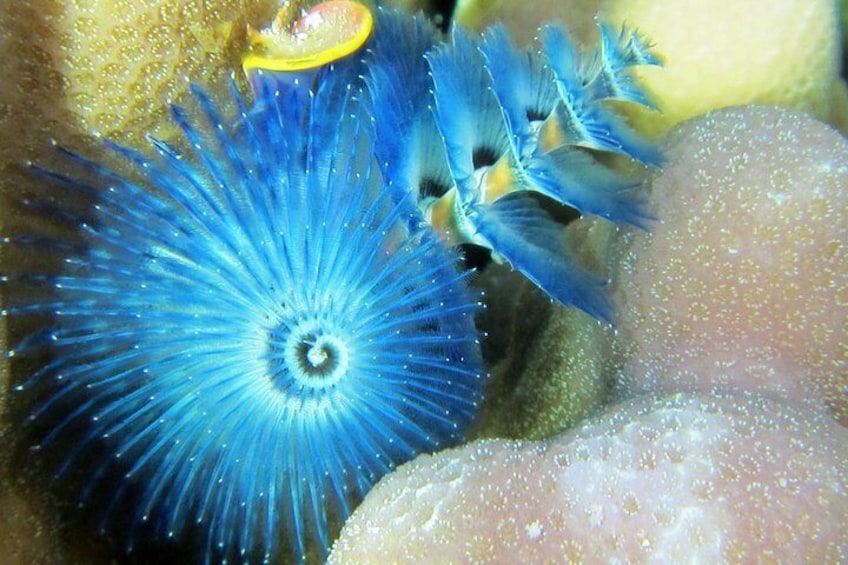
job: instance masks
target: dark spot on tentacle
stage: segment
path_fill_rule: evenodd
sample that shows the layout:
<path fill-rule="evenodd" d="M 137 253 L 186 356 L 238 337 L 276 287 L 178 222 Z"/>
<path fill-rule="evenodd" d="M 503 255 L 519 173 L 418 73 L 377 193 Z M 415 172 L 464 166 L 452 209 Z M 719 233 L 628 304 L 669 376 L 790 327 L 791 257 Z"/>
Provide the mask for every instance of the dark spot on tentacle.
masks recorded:
<path fill-rule="evenodd" d="M 472 159 L 474 168 L 477 169 L 484 167 L 493 165 L 497 162 L 499 155 L 493 148 L 485 146 L 479 146 L 474 149 Z"/>

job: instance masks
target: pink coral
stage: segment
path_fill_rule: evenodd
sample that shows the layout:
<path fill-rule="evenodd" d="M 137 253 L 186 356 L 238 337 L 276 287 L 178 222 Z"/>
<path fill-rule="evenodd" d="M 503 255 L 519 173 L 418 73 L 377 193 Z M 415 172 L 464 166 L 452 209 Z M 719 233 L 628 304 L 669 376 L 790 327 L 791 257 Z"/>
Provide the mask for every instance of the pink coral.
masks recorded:
<path fill-rule="evenodd" d="M 658 221 L 649 232 L 635 233 L 615 276 L 620 286 L 616 295 L 619 331 L 625 359 L 624 383 L 629 390 L 708 390 L 716 386 L 758 391 L 786 399 L 811 398 L 826 402 L 840 421 L 848 424 L 848 246 L 848 141 L 831 128 L 799 112 L 774 107 L 750 106 L 716 111 L 681 125 L 667 139 L 668 166 L 652 180 L 652 198 Z"/>
<path fill-rule="evenodd" d="M 641 561 L 686 562 L 693 560 L 728 562 L 846 562 L 848 553 L 848 430 L 818 412 L 745 393 L 710 396 L 682 394 L 661 398 L 644 397 L 615 408 L 604 417 L 549 442 L 484 441 L 414 460 L 380 482 L 345 526 L 331 556 L 331 563 L 509 563 Z"/>

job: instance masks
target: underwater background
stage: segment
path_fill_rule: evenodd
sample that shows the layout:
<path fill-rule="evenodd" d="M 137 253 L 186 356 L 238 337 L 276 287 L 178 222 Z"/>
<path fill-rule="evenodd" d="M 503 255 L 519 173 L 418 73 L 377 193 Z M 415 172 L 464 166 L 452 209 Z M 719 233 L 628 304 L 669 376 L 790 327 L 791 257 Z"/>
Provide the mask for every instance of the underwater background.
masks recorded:
<path fill-rule="evenodd" d="M 697 429 L 707 419 L 718 427 L 758 429 L 771 413 L 780 415 L 762 428 L 788 430 L 786 436 L 757 436 L 767 451 L 794 441 L 809 460 L 810 476 L 787 476 L 796 489 L 784 502 L 762 505 L 764 516 L 781 516 L 800 561 L 840 561 L 846 554 L 846 395 L 845 139 L 821 122 L 844 128 L 848 97 L 839 74 L 842 54 L 838 2 L 792 2 L 747 7 L 743 18 L 730 2 L 724 12 L 709 2 L 574 1 L 562 3 L 462 2 L 455 12 L 458 21 L 478 30 L 501 19 L 518 47 L 532 40 L 540 23 L 561 20 L 575 39 L 590 46 L 597 38 L 596 13 L 617 27 L 623 20 L 646 34 L 665 64 L 638 70 L 638 77 L 662 112 L 613 103 L 635 129 L 664 148 L 668 165 L 655 171 L 626 162 L 619 171 L 649 176 L 647 194 L 686 193 L 682 205 L 651 199 L 646 233 L 546 201 L 545 209 L 562 227 L 563 241 L 585 269 L 612 279 L 603 291 L 617 310 L 612 324 L 554 301 L 526 277 L 475 249 L 464 249 L 466 261 L 479 269 L 469 280 L 472 294 L 482 292 L 485 309 L 476 309 L 474 297 L 463 301 L 475 314 L 487 379 L 484 399 L 467 434 L 472 460 L 504 459 L 488 476 L 515 471 L 528 483 L 546 475 L 545 457 L 575 457 L 569 449 L 590 437 L 616 437 L 620 444 L 589 448 L 586 461 L 606 461 L 605 452 L 639 447 L 639 439 L 626 440 L 627 423 L 650 417 L 660 429 L 663 410 Z M 228 105 L 231 75 L 243 93 L 251 88 L 241 71 L 250 26 L 261 30 L 278 7 L 266 2 L 77 2 L 2 3 L 2 44 L 6 53 L 0 97 L 3 236 L 37 232 L 51 241 L 71 241 L 73 221 L 55 221 L 63 213 L 73 219 L 86 214 L 86 200 L 72 201 L 27 169 L 26 162 L 64 173 L 69 163 L 50 141 L 121 170 L 120 159 L 104 158 L 101 136 L 138 150 L 149 147 L 148 134 L 172 142 L 181 128 L 168 114 L 168 104 L 193 105 L 192 82 L 211 94 L 224 113 L 238 110 Z M 38 405 L 12 390 L 38 370 L 38 361 L 17 360 L 4 366 L 2 385 L 3 458 L 0 553 L 11 563 L 183 561 L 207 554 L 200 534 L 184 545 L 141 536 L 130 555 L 123 553 L 134 518 L 119 514 L 100 536 L 100 513 L 77 509 L 78 486 L 87 484 L 87 470 L 72 471 L 68 481 L 48 478 L 62 455 L 36 463 L 22 424 Z M 433 502 L 423 492 L 443 479 L 440 461 L 424 459 L 405 471 L 416 486 L 400 484 L 394 495 L 378 488 L 361 519 L 348 527 L 333 562 L 390 562 L 427 558 L 479 562 L 498 559 L 498 554 L 454 553 L 450 541 L 467 534 L 432 533 L 414 540 L 426 518 L 378 520 L 412 504 L 425 512 L 467 496 L 461 482 L 495 490 L 501 502 L 473 518 L 432 514 L 437 524 L 486 523 L 482 516 L 502 513 L 505 523 L 524 520 L 516 540 L 544 540 L 551 524 L 521 516 L 526 506 L 506 500 L 538 500 L 538 492 L 513 493 L 485 480 L 485 466 L 457 474 L 457 494 Z M 658 234 L 715 233 L 733 231 L 709 223 L 714 218 L 730 218 L 729 225 L 764 225 L 752 232 L 779 252 L 798 243 L 800 255 L 787 254 L 773 272 L 764 272 L 746 255 L 738 267 L 716 260 L 712 248 L 732 248 L 750 234 L 741 229 L 715 245 L 698 236 L 656 244 Z M 767 212 L 757 201 L 758 189 L 700 202 L 696 192 L 754 185 L 795 187 L 817 177 L 823 175 L 808 208 Z M 631 551 L 629 544 L 602 539 L 593 555 L 581 542 L 599 533 L 559 531 L 577 550 L 565 551 L 562 539 L 552 542 L 553 550 L 506 544 L 500 557 L 523 554 L 530 563 L 547 557 L 577 562 Z M 700 532 L 702 552 L 714 540 L 724 558 L 770 554 L 769 542 L 781 536 L 764 532 L 750 548 L 732 542 L 763 525 L 729 526 L 716 514 L 714 533 Z M 2 245 L 3 275 L 51 272 L 56 256 Z M 730 280 L 775 280 L 736 305 L 729 298 L 745 284 L 709 301 L 710 274 L 726 269 Z M 40 319 L 3 316 L 4 348 L 8 353 L 40 326 Z M 752 103 L 779 105 L 788 110 L 737 110 L 663 135 L 676 124 L 714 109 Z M 772 458 L 757 454 L 772 477 L 798 464 L 800 455 Z M 790 502 L 814 500 L 803 488 L 815 482 L 832 488 L 816 492 L 821 505 L 795 511 Z M 732 155 L 724 170 L 710 161 L 686 160 L 728 148 Z M 584 423 L 616 401 L 649 392 L 618 412 Z M 421 6 L 446 27 L 451 7 Z M 709 477 L 691 504 L 711 505 Z M 615 504 L 639 515 L 627 493 L 614 492 Z M 497 548 L 492 532 L 471 533 L 483 548 Z M 704 271 L 674 271 L 695 253 Z M 783 407 L 788 398 L 828 407 L 824 417 L 816 407 Z M 668 561 L 692 548 L 685 537 L 666 554 Z M 29 214 L 20 197 L 41 202 L 43 214 Z M 575 486 L 604 470 L 575 470 Z M 744 170 L 750 159 L 756 164 L 744 182 L 726 176 Z M 4 284 L 3 305 L 7 310 L 19 295 Z M 588 499 L 573 504 L 595 512 L 606 503 Z M 729 303 L 726 321 L 713 336 L 714 320 Z M 807 531 L 822 531 L 820 547 L 803 537 Z M 761 133 L 731 144 L 738 129 Z M 737 373 L 729 359 L 750 358 Z M 800 515 L 826 525 L 801 527 Z M 732 202 L 749 216 L 717 207 Z M 672 230 L 703 222 L 705 231 Z M 778 167 L 798 158 L 797 173 Z M 464 466 L 460 450 L 447 469 Z M 737 320 L 750 320 L 761 332 L 752 332 Z M 529 451 L 537 459 L 514 457 L 511 452 Z M 787 316 L 758 316 L 784 308 Z M 625 518 L 616 535 L 629 536 Z M 758 166 L 756 151 L 771 152 Z M 552 439 L 556 444 L 513 443 Z M 373 542 L 376 531 L 391 544 Z M 733 34 L 727 21 L 746 29 Z M 632 456 L 640 462 L 651 446 Z M 403 248 L 397 235 L 387 245 Z M 680 306 L 695 295 L 699 304 Z M 81 181 L 97 183 L 83 171 Z"/>

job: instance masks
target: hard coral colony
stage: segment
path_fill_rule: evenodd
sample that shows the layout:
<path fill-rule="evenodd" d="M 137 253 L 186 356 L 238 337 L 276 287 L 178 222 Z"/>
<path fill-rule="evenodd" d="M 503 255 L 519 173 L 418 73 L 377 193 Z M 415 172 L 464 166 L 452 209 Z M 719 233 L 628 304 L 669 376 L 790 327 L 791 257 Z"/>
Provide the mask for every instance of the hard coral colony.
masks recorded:
<path fill-rule="evenodd" d="M 566 252 L 560 228 L 527 191 L 539 192 L 589 213 L 642 226 L 646 219 L 632 179 L 619 177 L 586 150 L 618 152 L 650 164 L 660 157 L 602 104 L 611 98 L 647 103 L 628 76 L 633 65 L 656 63 L 638 35 L 602 28 L 603 47 L 590 58 L 579 54 L 561 29 L 545 29 L 542 55 L 515 49 L 501 27 L 476 38 L 456 27 L 446 41 L 423 17 L 377 8 L 372 32 L 360 54 L 301 68 L 291 75 L 250 56 L 245 60 L 255 99 L 252 108 L 234 91 L 236 117 L 228 120 L 202 90 L 194 88 L 198 117 L 177 106 L 171 111 L 191 151 L 151 138 L 155 159 L 116 145 L 109 146 L 135 166 L 140 182 L 70 152 L 64 154 L 79 171 L 72 177 L 39 169 L 43 176 L 96 203 L 89 211 L 58 210 L 60 217 L 74 225 L 84 242 L 79 247 L 39 233 L 7 237 L 14 249 L 45 248 L 62 260 L 61 273 L 9 274 L 10 303 L 4 313 L 14 317 L 49 316 L 49 327 L 26 338 L 8 354 L 36 358 L 46 350 L 52 359 L 17 388 L 38 398 L 32 420 L 51 422 L 38 447 L 68 450 L 57 474 L 89 464 L 97 469 L 86 481 L 83 498 L 109 497 L 103 517 L 107 524 L 121 508 L 130 507 L 130 544 L 140 529 L 162 537 L 199 537 L 201 560 L 270 561 L 289 547 L 296 559 L 325 556 L 335 529 L 379 477 L 411 457 L 459 442 L 480 401 L 484 374 L 473 316 L 479 306 L 443 242 L 483 244 L 558 300 L 606 320 L 612 316 L 600 280 Z M 298 25 L 323 11 L 365 9 L 359 4 L 326 1 L 301 18 Z M 57 210 L 40 200 L 29 204 L 36 214 Z M 357 23 L 370 27 L 370 12 Z"/>

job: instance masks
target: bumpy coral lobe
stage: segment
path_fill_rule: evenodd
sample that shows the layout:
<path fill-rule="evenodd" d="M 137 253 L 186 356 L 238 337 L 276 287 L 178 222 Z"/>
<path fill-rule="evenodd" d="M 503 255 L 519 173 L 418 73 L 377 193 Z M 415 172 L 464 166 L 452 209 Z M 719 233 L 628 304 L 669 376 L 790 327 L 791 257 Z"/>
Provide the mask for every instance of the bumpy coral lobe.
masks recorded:
<path fill-rule="evenodd" d="M 848 261 L 848 144 L 838 132 L 804 114 L 774 107 L 748 106 L 715 111 L 680 125 L 667 137 L 669 164 L 651 180 L 653 206 L 662 219 L 650 233 L 632 233 L 618 269 L 616 299 L 619 315 L 620 344 L 625 360 L 622 382 L 627 389 L 700 390 L 723 387 L 753 390 L 794 401 L 825 402 L 840 421 L 848 424 Z"/>
<path fill-rule="evenodd" d="M 29 144 L 36 144 L 66 131 L 85 134 L 95 131 L 112 138 L 137 141 L 158 121 L 164 121 L 163 102 L 180 100 L 190 83 L 201 78 L 209 85 L 238 64 L 238 53 L 242 50 L 244 21 L 266 16 L 270 3 L 244 0 L 227 0 L 213 4 L 172 1 L 129 2 L 110 0 L 72 1 L 66 2 L 49 0 L 25 5 L 4 2 L 1 35 L 5 52 L 16 54 L 3 60 L 3 76 L 9 77 L 0 90 L 5 111 L 1 124 L 3 130 L 27 132 L 32 136 Z"/>
<path fill-rule="evenodd" d="M 703 559 L 719 562 L 843 562 L 848 554 L 848 519 L 844 511 L 848 498 L 848 431 L 825 415 L 747 394 L 694 396 L 682 394 L 665 397 L 645 397 L 628 402 L 566 434 L 546 442 L 482 441 L 414 460 L 380 482 L 346 524 L 330 558 L 330 563 L 443 562 L 505 563 L 510 562 L 686 562 Z"/>

